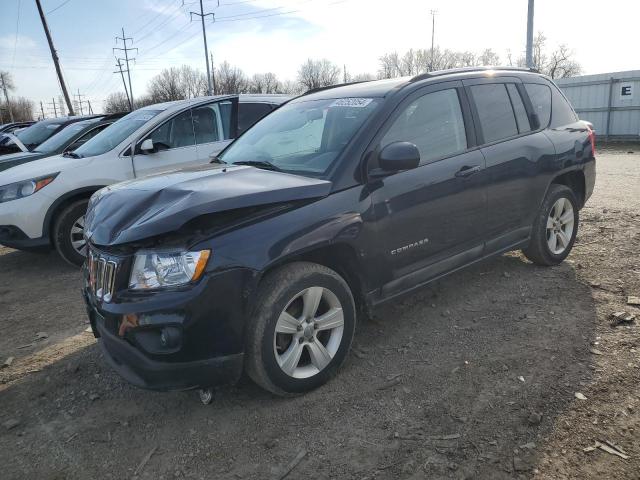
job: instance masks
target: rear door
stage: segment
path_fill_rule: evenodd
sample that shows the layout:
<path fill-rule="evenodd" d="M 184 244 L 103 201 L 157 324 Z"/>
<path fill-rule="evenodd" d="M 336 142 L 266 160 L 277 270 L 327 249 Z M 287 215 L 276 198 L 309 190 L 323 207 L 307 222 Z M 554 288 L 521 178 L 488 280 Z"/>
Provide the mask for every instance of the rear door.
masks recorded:
<path fill-rule="evenodd" d="M 210 157 L 216 155 L 220 152 L 237 136 L 238 126 L 238 99 L 237 98 L 226 99 L 222 101 L 217 101 L 195 107 L 193 110 L 193 117 L 197 155 L 197 163 L 201 164 L 210 162 Z"/>
<path fill-rule="evenodd" d="M 420 152 L 421 162 L 417 168 L 372 181 L 372 195 L 379 231 L 379 238 L 386 246 L 386 258 L 392 269 L 390 281 L 382 288 L 382 296 L 388 297 L 412 287 L 480 257 L 483 249 L 486 213 L 486 177 L 484 156 L 474 145 L 473 124 L 461 82 L 448 82 L 426 87 L 409 96 L 395 111 L 376 143 L 377 152 L 392 142 L 407 141 L 416 144 Z"/>
<path fill-rule="evenodd" d="M 555 151 L 552 143 L 530 116 L 526 108 L 523 87 L 519 79 L 510 77 L 496 77 L 463 81 L 472 104 L 474 118 L 482 153 L 486 159 L 487 176 L 489 184 L 487 192 L 486 254 L 515 246 L 529 237 L 531 224 L 538 206 L 535 200 L 542 171 L 546 162 L 553 159 Z"/>

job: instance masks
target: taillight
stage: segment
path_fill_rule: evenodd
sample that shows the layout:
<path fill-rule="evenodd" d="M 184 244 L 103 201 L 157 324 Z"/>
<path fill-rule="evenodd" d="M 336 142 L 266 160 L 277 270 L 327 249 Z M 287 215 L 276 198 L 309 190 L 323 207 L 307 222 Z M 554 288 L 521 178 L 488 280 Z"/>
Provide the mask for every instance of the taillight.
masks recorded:
<path fill-rule="evenodd" d="M 592 149 L 592 154 L 595 158 L 596 150 L 596 136 L 595 131 L 591 127 L 587 126 L 588 132 L 588 136 L 591 143 Z"/>

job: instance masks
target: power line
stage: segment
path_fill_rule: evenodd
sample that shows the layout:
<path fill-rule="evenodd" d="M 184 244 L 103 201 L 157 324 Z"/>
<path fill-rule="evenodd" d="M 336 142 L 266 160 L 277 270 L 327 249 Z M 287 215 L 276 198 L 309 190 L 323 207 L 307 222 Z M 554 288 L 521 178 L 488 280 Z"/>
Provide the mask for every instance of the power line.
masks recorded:
<path fill-rule="evenodd" d="M 62 7 L 67 4 L 67 3 L 72 0 L 65 0 L 59 5 L 51 10 L 45 13 L 48 15 L 54 12 Z"/>
<path fill-rule="evenodd" d="M 15 64 L 15 60 L 17 44 L 19 29 L 20 16 L 21 4 L 21 0 L 18 0 L 18 7 L 17 11 L 16 28 L 15 35 L 13 52 L 12 61 L 12 65 Z"/>

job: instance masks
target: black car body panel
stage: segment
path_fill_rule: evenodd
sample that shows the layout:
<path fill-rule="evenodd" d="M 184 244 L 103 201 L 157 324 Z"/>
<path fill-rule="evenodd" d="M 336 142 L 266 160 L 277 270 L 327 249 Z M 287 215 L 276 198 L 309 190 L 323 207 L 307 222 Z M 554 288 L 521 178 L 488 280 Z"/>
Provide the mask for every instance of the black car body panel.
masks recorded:
<path fill-rule="evenodd" d="M 150 176 L 140 180 L 125 182 L 104 188 L 92 197 L 87 217 L 85 235 L 95 245 L 110 246 L 133 242 L 178 230 L 186 223 L 201 216 L 261 205 L 268 205 L 326 196 L 330 192 L 331 182 L 323 180 L 258 169 L 247 166 L 214 166 L 210 165 Z"/>
<path fill-rule="evenodd" d="M 595 180 L 595 159 L 588 126 L 570 111 L 571 121 L 555 126 L 553 114 L 545 126 L 523 86 L 530 83 L 557 89 L 549 79 L 534 73 L 505 69 L 487 73 L 478 70 L 453 72 L 331 88 L 299 97 L 290 103 L 350 97 L 381 98 L 380 106 L 347 145 L 322 180 L 245 167 L 226 166 L 171 174 L 109 187 L 93 197 L 88 216 L 88 237 L 95 251 L 120 256 L 115 292 L 109 303 L 97 299 L 89 286 L 84 289 L 91 316 L 106 318 L 114 332 L 121 328 L 126 314 L 152 314 L 155 320 L 136 325 L 111 340 L 166 365 L 239 354 L 244 352 L 244 324 L 253 309 L 259 282 L 276 267 L 300 259 L 324 264 L 344 277 L 362 308 L 369 309 L 479 260 L 528 245 L 533 221 L 552 182 L 572 186 L 582 206 L 592 193 Z M 386 175 L 373 175 L 387 127 L 417 98 L 446 90 L 455 92 L 467 138 L 457 139 L 467 147 L 453 154 L 439 155 L 413 169 Z M 148 293 L 128 289 L 129 275 L 136 250 L 157 247 L 196 251 L 207 249 L 213 252 L 202 278 L 194 285 Z M 486 141 L 473 94 L 473 85 L 506 84 L 521 97 L 528 125 L 497 141 Z M 185 343 L 176 351 L 153 354 L 134 338 L 142 331 L 158 331 L 172 324 L 181 326 Z M 246 207 L 266 207 L 284 206 L 241 222 L 223 216 Z M 187 228 L 195 218 L 222 217 L 224 228 Z M 164 381 L 159 386 L 149 377 L 142 383 L 149 388 L 173 388 Z M 208 379 L 201 377 L 192 380 L 191 387 L 203 386 Z M 180 382 L 174 388 L 186 388 Z"/>

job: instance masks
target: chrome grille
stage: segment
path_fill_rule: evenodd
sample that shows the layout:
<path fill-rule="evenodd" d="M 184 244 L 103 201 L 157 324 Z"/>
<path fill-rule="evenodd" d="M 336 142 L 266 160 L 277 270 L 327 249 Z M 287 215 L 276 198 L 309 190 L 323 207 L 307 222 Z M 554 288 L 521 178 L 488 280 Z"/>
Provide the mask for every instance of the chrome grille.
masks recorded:
<path fill-rule="evenodd" d="M 112 298 L 114 292 L 116 276 L 118 265 L 115 261 L 108 259 L 95 251 L 90 251 L 88 258 L 89 282 L 91 292 L 99 299 L 109 302 Z"/>

